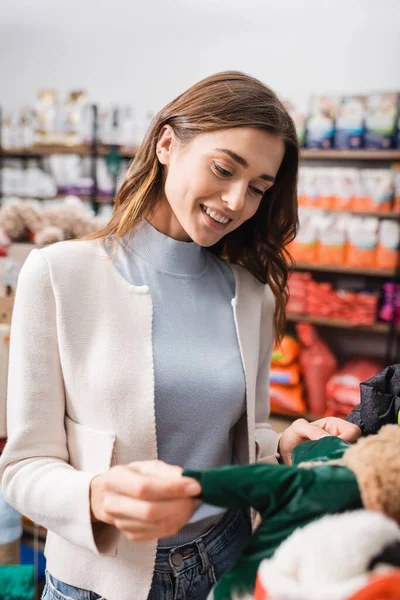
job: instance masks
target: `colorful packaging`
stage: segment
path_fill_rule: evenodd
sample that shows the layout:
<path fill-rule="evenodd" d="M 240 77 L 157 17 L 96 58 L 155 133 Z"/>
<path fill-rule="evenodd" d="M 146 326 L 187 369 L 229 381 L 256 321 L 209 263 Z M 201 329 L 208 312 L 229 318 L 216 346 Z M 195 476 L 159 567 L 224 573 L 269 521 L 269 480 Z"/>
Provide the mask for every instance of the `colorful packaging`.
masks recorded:
<path fill-rule="evenodd" d="M 50 144 L 59 142 L 59 137 L 56 132 L 58 104 L 57 106 L 58 97 L 56 90 L 40 90 L 38 93 L 38 99 L 35 106 L 36 122 L 36 129 L 34 137 L 35 144 Z"/>
<path fill-rule="evenodd" d="M 327 384 L 326 390 L 327 394 L 327 405 L 329 414 L 344 417 L 360 402 L 360 384 L 365 381 L 371 378 L 384 369 L 384 365 L 379 361 L 368 359 L 352 359 L 345 363 L 330 379 Z"/>
<path fill-rule="evenodd" d="M 360 172 L 363 183 L 365 198 L 363 203 L 365 211 L 382 212 L 390 212 L 392 208 L 393 204 L 395 184 L 395 171 L 391 169 L 364 169 Z M 358 206 L 355 202 L 355 210 L 358 210 Z"/>
<path fill-rule="evenodd" d="M 395 270 L 398 264 L 398 254 L 400 247 L 400 223 L 389 220 L 381 220 L 378 236 L 378 242 L 376 256 L 376 267 L 382 269 Z"/>
<path fill-rule="evenodd" d="M 299 355 L 300 347 L 298 342 L 293 336 L 285 335 L 279 345 L 275 343 L 272 354 L 272 365 L 280 368 L 289 366 L 297 359 Z"/>
<path fill-rule="evenodd" d="M 297 333 L 301 344 L 300 361 L 304 382 L 305 380 L 307 398 L 309 410 L 316 415 L 323 415 L 326 408 L 326 384 L 337 369 L 337 362 L 333 354 L 326 343 L 320 338 L 315 327 L 308 323 L 299 323 L 296 327 Z"/>
<path fill-rule="evenodd" d="M 321 148 L 319 149 L 333 148 L 334 144 L 335 122 L 340 101 L 340 97 L 314 97 L 312 100 L 310 115 L 306 127 L 306 148 Z"/>
<path fill-rule="evenodd" d="M 318 238 L 316 256 L 316 261 L 318 264 L 333 265 L 343 265 L 345 261 L 346 239 L 346 233 L 344 229 L 339 226 L 339 221 L 333 217 L 328 217 L 324 223 L 318 228 Z"/>
<path fill-rule="evenodd" d="M 384 294 L 383 303 L 380 312 L 380 318 L 384 321 L 388 322 L 392 322 L 394 315 L 394 320 L 396 325 L 400 325 L 400 284 L 395 285 L 394 283 L 390 282 L 386 282 L 383 286 Z"/>
<path fill-rule="evenodd" d="M 396 164 L 393 168 L 394 174 L 394 200 L 393 211 L 399 214 L 400 210 L 400 164 Z"/>
<path fill-rule="evenodd" d="M 357 96 L 346 96 L 342 98 L 338 112 L 336 122 L 335 143 L 335 147 L 339 149 L 358 149 L 362 147 L 364 135 L 367 100 L 366 96 L 359 95 Z"/>
<path fill-rule="evenodd" d="M 304 398 L 303 388 L 300 384 L 293 386 L 288 386 L 276 384 L 270 384 L 270 409 L 272 413 L 283 414 L 293 414 L 300 415 L 305 413 L 306 409 L 306 404 Z"/>
<path fill-rule="evenodd" d="M 333 208 L 337 210 L 365 210 L 365 204 L 364 191 L 361 177 L 361 173 L 359 169 L 343 167 L 334 169 L 334 174 L 336 186 L 335 202 Z"/>
<path fill-rule="evenodd" d="M 298 201 L 300 207 L 309 208 L 319 208 L 318 201 L 319 199 L 316 184 L 316 179 L 314 175 L 315 169 L 308 167 L 301 167 L 299 172 L 298 193 Z"/>
<path fill-rule="evenodd" d="M 301 220 L 296 238 L 288 246 L 288 250 L 297 262 L 311 263 L 315 262 L 317 239 L 318 239 L 317 230 L 317 223 L 315 219 L 311 218 L 306 218 Z"/>
<path fill-rule="evenodd" d="M 394 147 L 398 118 L 398 105 L 399 99 L 397 93 L 388 92 L 390 93 L 373 94 L 368 97 L 366 123 L 365 140 L 364 144 L 366 149 L 386 149 Z"/>
<path fill-rule="evenodd" d="M 346 255 L 346 265 L 349 267 L 374 268 L 376 259 L 376 252 L 378 233 L 378 227 L 379 221 L 375 218 L 371 218 L 351 217 L 349 221 L 347 234 L 348 240 Z"/>
<path fill-rule="evenodd" d="M 300 376 L 299 365 L 296 363 L 294 363 L 289 366 L 278 366 L 272 365 L 270 373 L 270 384 L 290 385 L 291 386 L 300 384 Z"/>
<path fill-rule="evenodd" d="M 305 131 L 306 133 L 305 122 L 306 122 L 305 115 L 299 110 L 288 100 L 283 100 L 282 102 L 285 107 L 293 120 L 296 130 L 298 142 L 301 147 L 303 147 L 305 142 Z"/>

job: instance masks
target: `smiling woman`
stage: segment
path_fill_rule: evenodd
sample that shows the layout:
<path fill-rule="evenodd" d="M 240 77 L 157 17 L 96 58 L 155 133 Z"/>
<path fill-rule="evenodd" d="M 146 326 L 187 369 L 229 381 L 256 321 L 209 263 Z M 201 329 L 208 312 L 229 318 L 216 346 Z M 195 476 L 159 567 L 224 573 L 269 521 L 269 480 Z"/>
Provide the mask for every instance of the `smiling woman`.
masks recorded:
<path fill-rule="evenodd" d="M 268 283 L 275 297 L 274 329 L 278 339 L 284 330 L 289 256 L 284 247 L 295 237 L 297 225 L 297 177 L 299 152 L 295 127 L 286 110 L 273 91 L 258 80 L 240 72 L 222 72 L 202 80 L 171 102 L 155 116 L 150 129 L 132 164 L 116 198 L 114 215 L 107 227 L 90 238 L 115 236 L 117 241 L 128 234 L 143 220 L 149 221 L 158 229 L 178 240 L 191 239 L 232 263 L 241 265 L 263 283 Z"/>
<path fill-rule="evenodd" d="M 298 149 L 294 124 L 274 93 L 261 82 L 242 73 L 226 71 L 201 81 L 169 104 L 155 118 L 117 196 L 113 217 L 106 227 L 88 239 L 57 244 L 32 252 L 20 273 L 13 314 L 8 391 L 8 442 L 0 460 L 1 486 L 6 502 L 47 529 L 47 582 L 43 599 L 134 600 L 205 600 L 211 588 L 235 560 L 252 533 L 248 512 L 198 502 L 201 487 L 196 480 L 182 475 L 182 469 L 196 471 L 234 464 L 290 462 L 293 449 L 302 442 L 333 430 L 349 441 L 361 433 L 357 426 L 326 421 L 318 426 L 299 419 L 279 437 L 269 426 L 269 369 L 274 338 L 283 332 L 288 271 L 286 245 L 296 233 Z"/>

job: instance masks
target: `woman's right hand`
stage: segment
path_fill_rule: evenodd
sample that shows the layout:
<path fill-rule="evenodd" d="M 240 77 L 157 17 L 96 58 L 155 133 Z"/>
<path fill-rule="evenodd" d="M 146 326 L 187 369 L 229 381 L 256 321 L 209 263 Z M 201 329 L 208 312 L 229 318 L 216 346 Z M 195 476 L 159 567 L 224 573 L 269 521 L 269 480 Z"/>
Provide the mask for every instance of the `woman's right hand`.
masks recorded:
<path fill-rule="evenodd" d="M 90 499 L 92 523 L 100 521 L 115 526 L 132 542 L 148 541 L 175 535 L 189 520 L 200 501 L 193 498 L 201 493 L 201 486 L 196 480 L 182 476 L 182 468 L 156 460 L 131 463 L 128 465 L 112 467 L 109 471 L 93 478 L 90 488 Z"/>

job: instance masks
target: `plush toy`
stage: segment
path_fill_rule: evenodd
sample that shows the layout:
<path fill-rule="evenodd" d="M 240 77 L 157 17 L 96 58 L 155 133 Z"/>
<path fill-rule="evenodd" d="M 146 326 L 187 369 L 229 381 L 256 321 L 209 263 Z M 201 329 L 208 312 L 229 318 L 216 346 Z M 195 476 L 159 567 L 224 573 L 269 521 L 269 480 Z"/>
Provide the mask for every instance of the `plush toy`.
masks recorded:
<path fill-rule="evenodd" d="M 383 424 L 389 424 L 400 423 L 400 365 L 394 365 L 388 367 L 370 379 L 360 384 L 361 396 L 361 401 L 345 419 L 357 425 L 361 428 L 363 435 L 368 435 L 377 433 Z"/>
<path fill-rule="evenodd" d="M 83 202 L 74 197 L 60 204 L 38 209 L 34 203 L 19 200 L 5 205 L 0 208 L 0 231 L 12 241 L 30 241 L 41 246 L 64 240 L 82 237 L 99 229 L 106 224 L 102 218 L 92 216 L 85 207 Z"/>
<path fill-rule="evenodd" d="M 273 557 L 262 562 L 258 571 L 256 588 L 254 596 L 255 600 L 343 600 L 367 585 L 372 576 L 385 570 L 400 567 L 400 528 L 395 521 L 375 511 L 359 510 L 336 515 L 329 515 L 298 529 L 278 548 Z"/>
<path fill-rule="evenodd" d="M 230 600 L 233 592 L 239 593 L 253 592 L 257 570 L 262 560 L 271 557 L 279 546 L 294 530 L 322 517 L 326 514 L 339 513 L 364 507 L 368 509 L 381 511 L 391 518 L 400 521 L 400 428 L 395 425 L 386 425 L 377 435 L 360 439 L 353 447 L 337 437 L 326 436 L 317 441 L 303 443 L 293 451 L 293 466 L 266 464 L 222 467 L 206 471 L 185 470 L 184 475 L 197 479 L 202 485 L 202 498 L 206 503 L 227 508 L 253 508 L 260 513 L 261 523 L 238 559 L 216 585 L 213 592 L 215 600 Z"/>

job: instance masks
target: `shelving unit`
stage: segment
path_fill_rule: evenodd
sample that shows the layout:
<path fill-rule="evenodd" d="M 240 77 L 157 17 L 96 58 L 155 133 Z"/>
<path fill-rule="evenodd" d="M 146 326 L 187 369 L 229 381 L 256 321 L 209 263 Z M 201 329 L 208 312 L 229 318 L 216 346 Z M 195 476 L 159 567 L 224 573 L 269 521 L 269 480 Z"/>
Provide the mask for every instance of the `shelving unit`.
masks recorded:
<path fill-rule="evenodd" d="M 303 159 L 330 160 L 338 160 L 353 161 L 357 160 L 368 161 L 391 161 L 393 162 L 400 161 L 400 150 L 395 149 L 383 150 L 370 150 L 366 149 L 354 150 L 339 150 L 335 149 L 323 150 L 301 149 L 301 156 Z"/>
<path fill-rule="evenodd" d="M 1 126 L 0 129 L 0 201 L 2 196 L 2 169 L 5 159 L 21 159 L 26 166 L 28 159 L 41 159 L 56 154 L 74 154 L 91 159 L 91 174 L 93 181 L 93 186 L 90 194 L 75 194 L 85 202 L 90 202 L 96 215 L 102 203 L 112 203 L 114 199 L 114 195 L 106 196 L 100 195 L 98 191 L 97 172 L 97 166 L 96 162 L 98 157 L 106 157 L 112 150 L 117 150 L 121 158 L 131 158 L 136 152 L 136 148 L 124 148 L 116 146 L 107 146 L 103 145 L 98 142 L 98 110 L 96 105 L 92 105 L 92 140 L 91 144 L 71 145 L 65 144 L 37 145 L 27 148 L 17 148 L 3 149 L 1 141 Z M 59 193 L 53 198 L 37 198 L 44 200 L 59 199 L 69 194 L 67 193 Z M 0 124 L 1 122 L 1 108 L 0 110 Z"/>
<path fill-rule="evenodd" d="M 370 326 L 360 325 L 354 325 L 346 321 L 325 317 L 288 313 L 287 318 L 287 323 L 307 322 L 324 329 L 324 333 L 332 342 L 337 335 L 344 336 L 347 341 L 353 333 L 359 334 L 370 340 L 369 334 L 375 335 L 379 346 L 386 354 L 386 364 L 392 364 L 400 362 L 400 327 L 396 325 L 394 320 L 390 323 L 378 322 Z M 334 167 L 346 164 L 353 167 L 360 168 L 390 167 L 392 163 L 400 162 L 400 150 L 317 150 L 301 149 L 302 165 L 308 164 L 325 167 L 329 166 Z M 366 278 L 367 285 L 376 285 L 387 278 L 399 284 L 400 280 L 400 253 L 399 251 L 397 268 L 393 270 L 386 270 L 358 267 L 348 267 L 340 265 L 326 265 L 297 262 L 293 269 L 297 271 L 311 271 L 321 276 L 325 273 L 328 281 L 332 281 L 335 275 L 345 278 L 349 277 Z M 351 214 L 355 216 L 396 220 L 400 222 L 400 214 L 392 212 L 388 213 L 379 212 L 363 212 L 325 209 L 325 211 L 335 214 Z M 272 413 L 270 417 L 289 422 L 302 417 L 310 421 L 320 418 L 320 416 L 307 413 L 303 415 L 291 414 Z"/>
<path fill-rule="evenodd" d="M 296 262 L 294 269 L 299 271 L 301 270 L 325 272 L 365 276 L 383 278 L 393 278 L 396 274 L 396 270 L 387 270 L 359 267 L 348 267 L 340 265 L 325 265 L 309 263 Z"/>
<path fill-rule="evenodd" d="M 316 325 L 327 327 L 342 329 L 346 329 L 358 332 L 378 333 L 382 334 L 383 333 L 387 334 L 390 330 L 390 323 L 376 323 L 372 325 L 361 325 L 353 324 L 347 321 L 329 318 L 318 317 L 310 316 L 312 315 L 288 313 L 287 316 L 287 321 L 295 323 L 298 322 L 307 322 Z M 400 329 L 397 327 L 397 333 L 400 333 Z"/>

